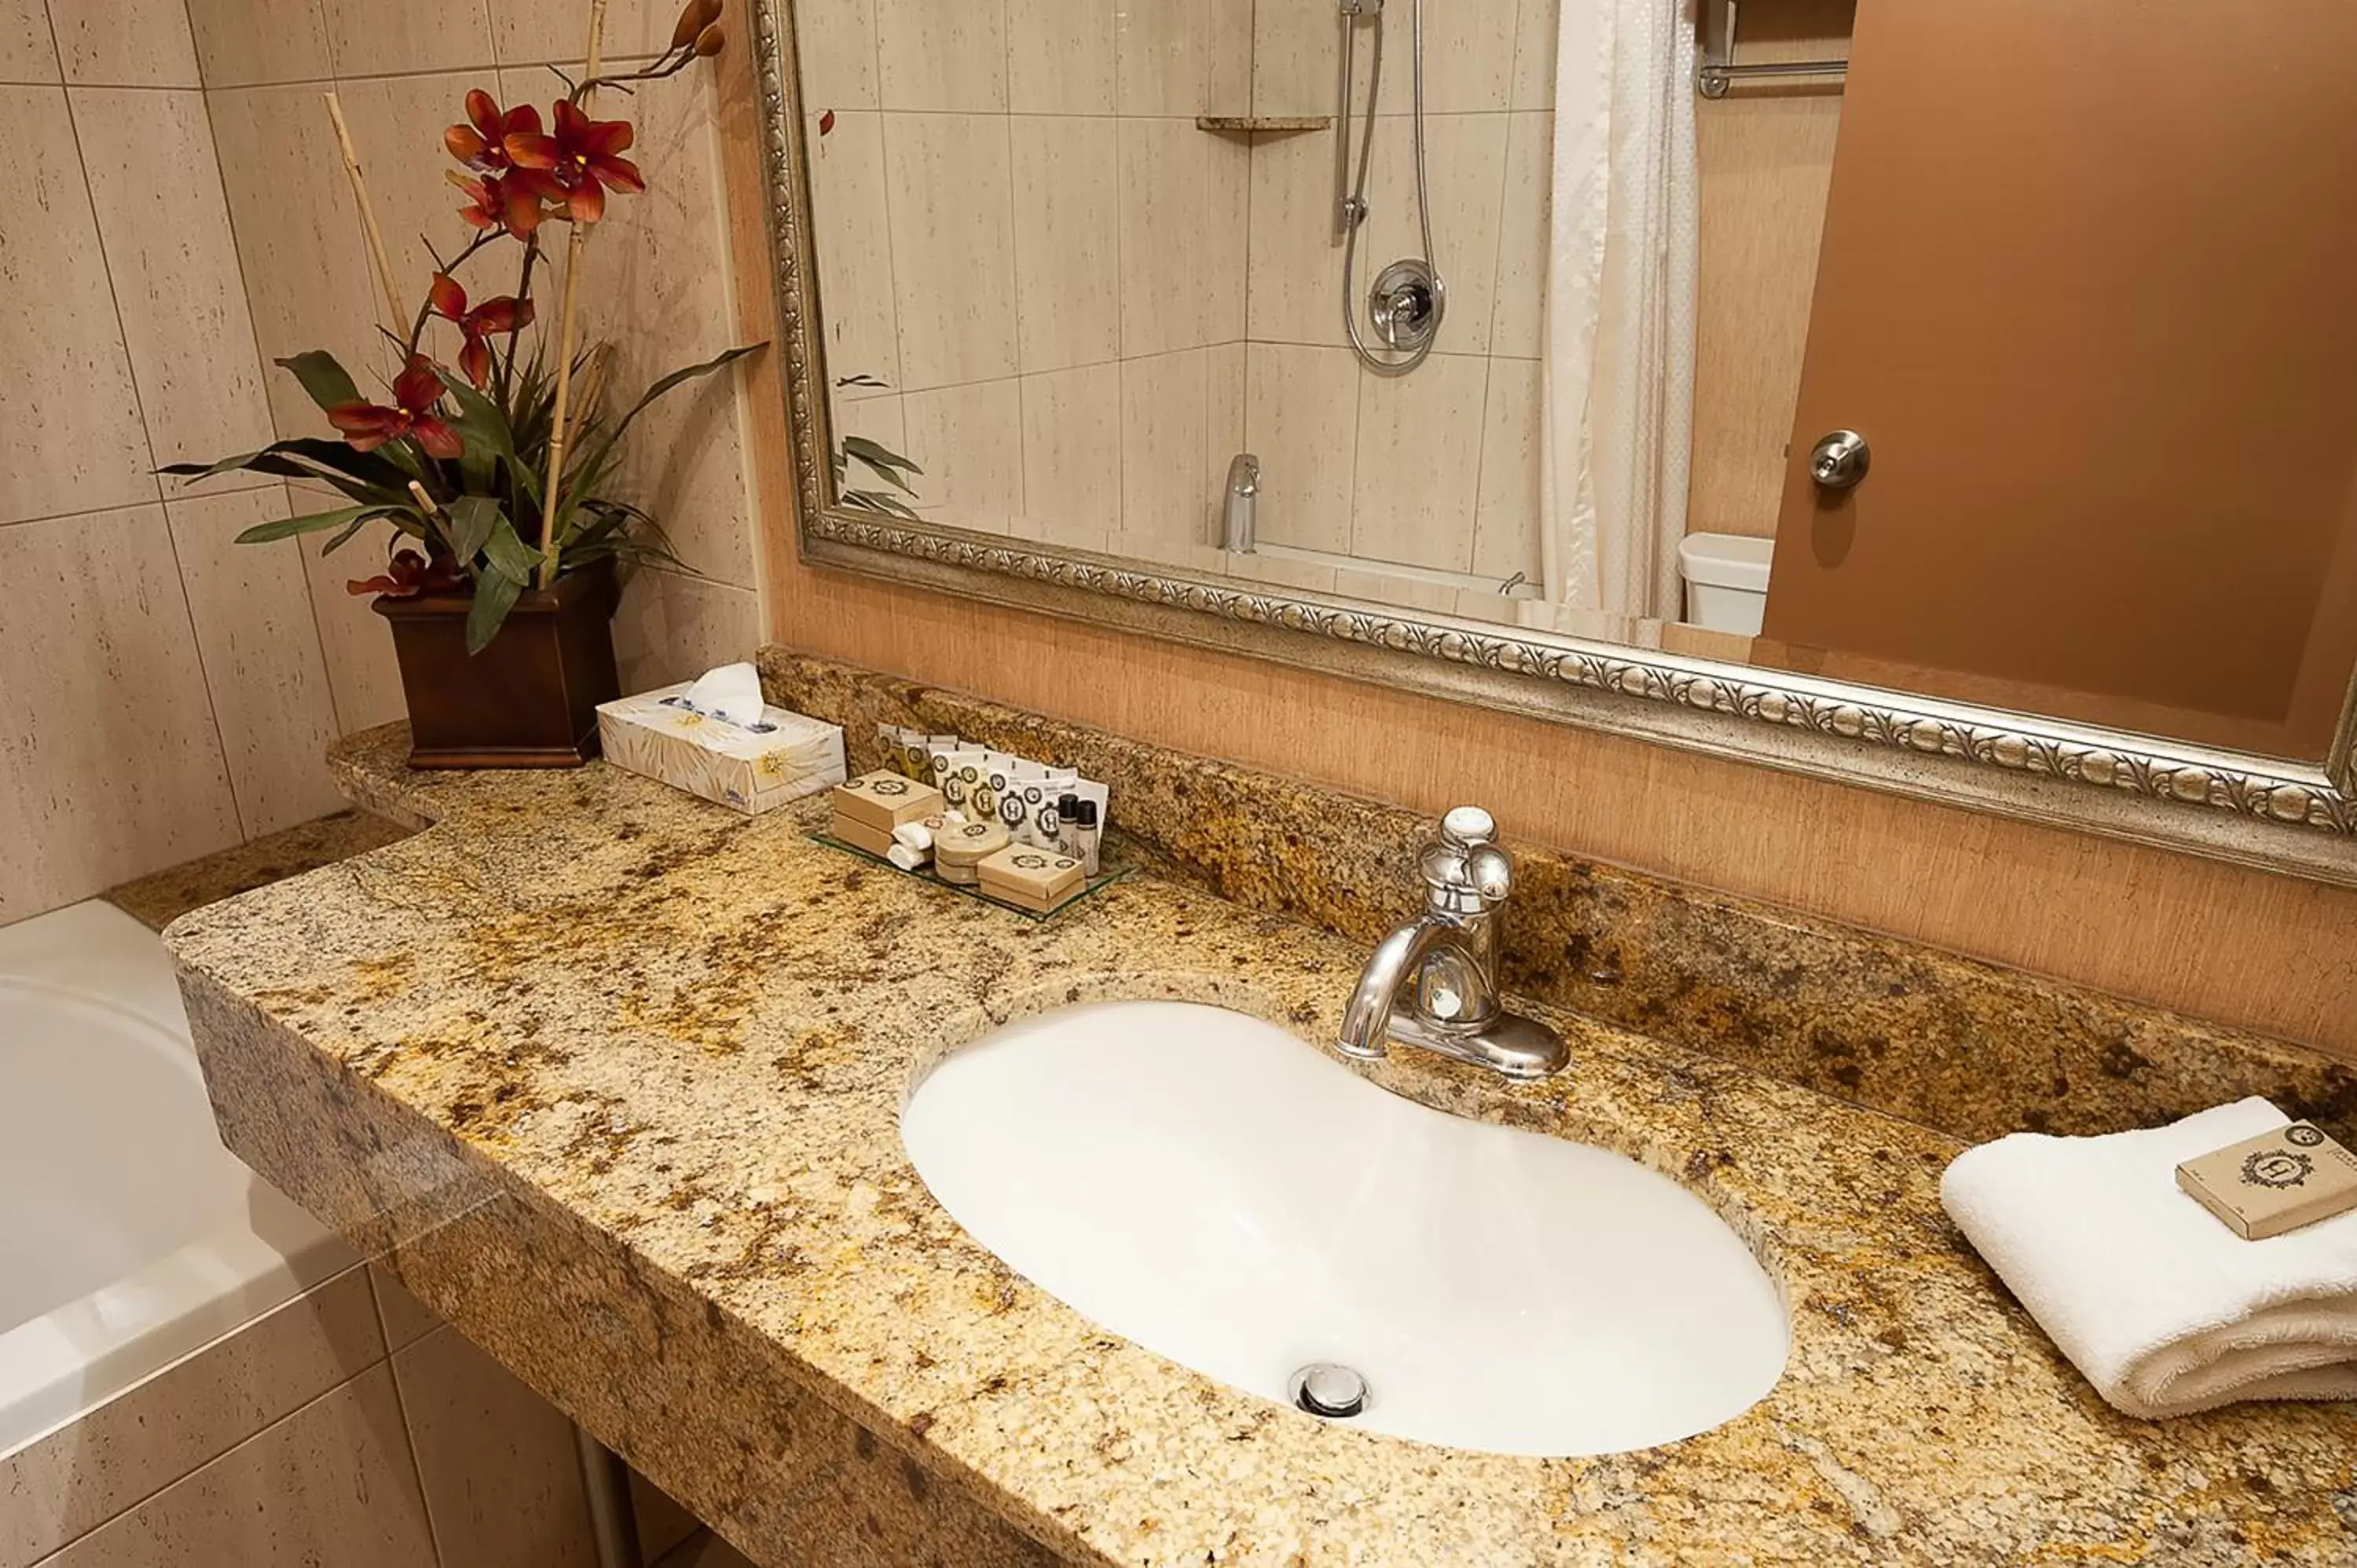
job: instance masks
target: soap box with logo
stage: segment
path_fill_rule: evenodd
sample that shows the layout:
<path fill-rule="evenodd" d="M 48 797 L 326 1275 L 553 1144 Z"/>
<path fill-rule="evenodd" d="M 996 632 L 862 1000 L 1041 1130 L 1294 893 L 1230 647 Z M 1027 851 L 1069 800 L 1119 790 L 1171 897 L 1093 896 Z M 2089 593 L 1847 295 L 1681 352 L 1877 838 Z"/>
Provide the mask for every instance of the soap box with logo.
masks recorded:
<path fill-rule="evenodd" d="M 841 727 L 775 706 L 764 706 L 758 725 L 742 725 L 691 709 L 681 699 L 691 683 L 683 682 L 598 705 L 600 748 L 608 762 L 667 783 L 704 799 L 752 815 L 841 783 L 846 776 Z"/>
<path fill-rule="evenodd" d="M 2176 1184 L 2245 1240 L 2264 1240 L 2357 1207 L 2357 1157 L 2310 1122 L 2296 1122 L 2176 1166 Z"/>

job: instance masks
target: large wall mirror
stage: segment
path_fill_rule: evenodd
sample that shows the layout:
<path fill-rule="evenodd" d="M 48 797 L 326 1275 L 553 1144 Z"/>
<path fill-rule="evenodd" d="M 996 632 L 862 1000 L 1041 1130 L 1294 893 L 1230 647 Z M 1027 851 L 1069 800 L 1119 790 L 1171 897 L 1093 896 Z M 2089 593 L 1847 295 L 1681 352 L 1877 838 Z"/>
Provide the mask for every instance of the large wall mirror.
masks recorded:
<path fill-rule="evenodd" d="M 807 558 L 1944 800 L 2357 883 L 2350 752 L 2357 602 L 2357 133 L 2337 63 L 2357 49 L 2357 10 L 2338 0 L 2149 0 L 2131 8 L 2027 0 L 755 0 L 770 87 L 773 206 Z"/>

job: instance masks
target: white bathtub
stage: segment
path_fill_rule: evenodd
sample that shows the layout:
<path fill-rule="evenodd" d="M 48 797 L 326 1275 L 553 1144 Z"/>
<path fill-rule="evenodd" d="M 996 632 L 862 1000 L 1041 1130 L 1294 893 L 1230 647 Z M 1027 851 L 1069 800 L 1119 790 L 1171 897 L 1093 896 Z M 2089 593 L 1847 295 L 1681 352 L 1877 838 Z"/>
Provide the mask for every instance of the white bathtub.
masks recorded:
<path fill-rule="evenodd" d="M 158 937 L 113 907 L 92 900 L 0 929 L 0 1458 L 70 1423 L 144 1379 L 277 1306 L 355 1261 L 350 1251 L 220 1144 L 167 957 Z"/>

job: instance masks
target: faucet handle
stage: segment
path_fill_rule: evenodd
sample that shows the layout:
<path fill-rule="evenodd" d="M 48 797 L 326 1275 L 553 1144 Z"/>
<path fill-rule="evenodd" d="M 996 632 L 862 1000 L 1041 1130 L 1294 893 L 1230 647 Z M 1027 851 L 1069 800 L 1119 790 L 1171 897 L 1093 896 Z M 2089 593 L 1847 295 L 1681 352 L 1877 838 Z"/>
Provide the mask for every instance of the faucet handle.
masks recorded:
<path fill-rule="evenodd" d="M 1497 826 L 1491 814 L 1479 806 L 1464 805 L 1453 808 L 1445 814 L 1440 824 L 1440 841 L 1449 847 L 1469 851 L 1479 846 L 1494 843 Z"/>
<path fill-rule="evenodd" d="M 1512 877 L 1511 858 L 1502 851 L 1492 845 L 1485 844 L 1475 847 L 1467 856 L 1464 869 L 1467 881 L 1483 905 L 1493 907 L 1505 901 L 1511 893 Z"/>

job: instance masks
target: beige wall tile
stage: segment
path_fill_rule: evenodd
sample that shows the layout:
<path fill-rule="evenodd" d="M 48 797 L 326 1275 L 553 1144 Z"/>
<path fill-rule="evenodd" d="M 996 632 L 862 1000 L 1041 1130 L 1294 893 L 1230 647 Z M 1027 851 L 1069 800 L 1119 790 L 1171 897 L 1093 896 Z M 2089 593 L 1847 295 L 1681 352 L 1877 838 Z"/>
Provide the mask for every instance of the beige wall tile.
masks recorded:
<path fill-rule="evenodd" d="M 202 93 L 76 88 L 70 91 L 84 164 L 151 449 L 156 462 L 207 461 L 260 447 L 274 438 L 271 415 Z M 255 476 L 231 474 L 205 483 L 215 491 L 276 485 Z M 166 479 L 167 496 L 186 492 L 187 481 Z"/>
<path fill-rule="evenodd" d="M 0 576 L 15 607 L 0 620 L 0 923 L 19 918 L 240 842 L 234 808 L 162 508 L 158 505 L 0 527 Z"/>
<path fill-rule="evenodd" d="M 281 436 L 330 434 L 325 421 L 293 378 L 268 361 L 323 348 L 339 358 L 366 392 L 378 388 L 375 323 L 382 312 L 350 191 L 338 159 L 321 153 L 330 132 L 319 89 L 300 86 L 243 89 L 208 94 L 231 221 L 275 428 Z"/>
<path fill-rule="evenodd" d="M 1508 138 L 1508 115 L 1500 114 L 1428 115 L 1426 154 L 1436 262 L 1448 285 L 1448 301 L 1437 349 L 1453 354 L 1485 353 L 1489 347 Z M 1392 260 L 1421 253 L 1411 119 L 1404 115 L 1378 119 L 1368 198 L 1372 210 L 1362 232 L 1354 286 L 1361 320 L 1364 324 L 1364 295 L 1375 274 Z"/>
<path fill-rule="evenodd" d="M 1252 75 L 1252 113 L 1263 115 L 1330 114 L 1334 112 L 1339 65 L 1340 30 L 1336 6 L 1308 0 L 1262 0 L 1253 14 Z M 1333 153 L 1329 137 L 1283 139 L 1318 141 L 1330 167 Z M 1362 27 L 1358 40 L 1362 59 L 1371 37 Z"/>
<path fill-rule="evenodd" d="M 324 751 L 339 732 L 299 551 L 318 546 L 320 536 L 262 545 L 237 545 L 234 536 L 247 528 L 287 514 L 288 499 L 284 487 L 188 498 L 166 504 L 222 748 L 244 833 L 252 838 L 330 814 L 344 803 L 324 764 Z"/>
<path fill-rule="evenodd" d="M 1340 568 L 1336 571 L 1334 591 L 1344 596 L 1392 608 L 1453 614 L 1461 592 L 1454 585 L 1376 568 L 1365 569 Z"/>
<path fill-rule="evenodd" d="M 487 0 L 324 0 L 326 25 L 335 72 L 339 78 L 351 79 L 381 74 L 474 68 L 487 70 L 496 66 Z M 582 30 L 586 42 L 586 6 Z"/>
<path fill-rule="evenodd" d="M 1517 22 L 1509 107 L 1518 111 L 1545 111 L 1554 108 L 1560 0 L 1520 0 Z"/>
<path fill-rule="evenodd" d="M 1019 515 L 1026 512 L 1022 467 L 1022 422 L 1020 385 L 1016 380 L 1003 380 L 906 394 L 902 399 L 907 455 L 925 469 L 918 510 L 946 510 L 947 520 L 969 526 L 990 526 L 968 521 L 974 515 Z"/>
<path fill-rule="evenodd" d="M 1470 568 L 1473 530 L 1470 521 L 1477 501 L 1488 362 L 1480 357 L 1436 353 L 1409 376 L 1387 377 L 1366 373 L 1361 379 L 1350 552 L 1362 559 L 1465 571 Z"/>
<path fill-rule="evenodd" d="M 373 1294 L 387 1351 L 397 1351 L 444 1325 L 442 1319 L 421 1303 L 387 1271 L 372 1262 L 367 1266 L 367 1274 Z"/>
<path fill-rule="evenodd" d="M 210 90 L 294 81 L 322 82 L 333 73 L 323 0 L 186 0 L 205 87 Z"/>
<path fill-rule="evenodd" d="M 880 99 L 883 109 L 933 113 L 1000 113 L 1008 108 L 1005 0 L 877 0 Z"/>
<path fill-rule="evenodd" d="M 872 113 L 841 113 L 828 135 L 813 138 L 810 166 L 813 212 L 813 224 L 824 337 L 825 370 L 831 379 L 863 373 L 897 388 L 900 378 L 882 115 Z"/>
<path fill-rule="evenodd" d="M 1215 50 L 1239 48 L 1238 39 L 1216 39 L 1212 33 L 1213 14 L 1206 0 L 1124 0 L 1117 19 L 1117 111 L 1125 116 L 1192 116 L 1212 113 L 1209 91 Z"/>
<path fill-rule="evenodd" d="M 1228 470 L 1235 455 L 1251 450 L 1246 436 L 1246 344 L 1239 341 L 1213 346 L 1206 351 L 1206 412 L 1203 491 L 1210 518 L 1204 537 L 1216 540 L 1221 533 Z"/>
<path fill-rule="evenodd" d="M 571 1425 L 554 1408 L 452 1328 L 442 1326 L 393 1356 L 393 1364 L 443 1568 L 594 1568 L 596 1555 Z"/>
<path fill-rule="evenodd" d="M 1256 525 L 1260 537 L 1270 542 L 1337 552 L 1349 549 L 1358 416 L 1359 365 L 1349 349 L 1254 343 L 1247 346 L 1247 445 L 1263 462 Z"/>
<path fill-rule="evenodd" d="M 1519 571 L 1534 583 L 1542 576 L 1539 532 L 1540 493 L 1541 363 L 1535 360 L 1493 359 L 1490 361 L 1471 564 L 1476 575 L 1502 581 Z"/>
<path fill-rule="evenodd" d="M 1122 8 L 1118 0 L 1006 0 L 1008 103 L 1017 114 L 1111 114 L 1116 111 L 1116 26 Z"/>
<path fill-rule="evenodd" d="M 1119 526 L 1123 506 L 1123 375 L 1120 364 L 1109 363 L 1021 378 L 1023 490 L 1026 512 L 1082 521 L 1110 531 Z"/>
<path fill-rule="evenodd" d="M 588 8 L 586 0 L 488 0 L 493 49 L 502 66 L 586 60 Z M 609 0 L 604 23 L 603 53 L 607 61 L 656 56 L 665 49 L 681 7 L 665 0 Z M 556 92 L 537 88 L 533 96 L 553 101 Z M 554 79 L 543 73 L 543 81 L 554 87 Z M 741 40 L 731 40 L 732 47 L 742 47 Z"/>
<path fill-rule="evenodd" d="M 45 5 L 39 0 L 0 0 L 0 84 L 55 84 L 62 79 Z"/>
<path fill-rule="evenodd" d="M 1535 359 L 1543 352 L 1543 311 L 1551 205 L 1552 113 L 1514 113 L 1509 117 L 1490 350 L 1495 354 Z"/>
<path fill-rule="evenodd" d="M 61 0 L 52 9 L 55 41 L 69 84 L 196 88 L 201 85 L 186 0 Z"/>
<path fill-rule="evenodd" d="M 875 110 L 878 109 L 876 0 L 801 0 L 791 7 L 804 92 L 804 110 L 813 120 L 825 111 Z"/>
<path fill-rule="evenodd" d="M 1328 135 L 1260 137 L 1251 153 L 1248 279 L 1248 336 L 1254 341 L 1344 345 L 1339 297 L 1344 251 L 1335 237 L 1333 151 Z M 1370 252 L 1362 235 L 1362 257 Z"/>
<path fill-rule="evenodd" d="M 1423 15 L 1425 100 L 1428 115 L 1507 110 L 1514 62 L 1517 5 L 1511 0 L 1475 0 L 1462 4 L 1427 4 Z M 1409 7 L 1388 7 L 1383 16 L 1385 54 L 1378 113 L 1407 114 L 1413 106 L 1413 73 L 1409 69 Z M 1362 37 L 1357 60 L 1362 70 L 1370 57 Z"/>
<path fill-rule="evenodd" d="M 1121 530 L 1126 537 L 1196 543 L 1212 543 L 1218 534 L 1209 520 L 1220 490 L 1206 484 L 1205 456 L 1212 443 L 1209 429 L 1209 349 L 1128 360 L 1120 366 L 1120 416 Z"/>
<path fill-rule="evenodd" d="M 654 569 L 638 571 L 625 586 L 613 630 L 622 691 L 633 693 L 694 677 L 716 665 L 750 658 L 761 640 L 758 599 L 754 592 Z"/>
<path fill-rule="evenodd" d="M 893 263 L 902 386 L 911 392 L 1009 376 L 1017 369 L 1015 313 L 1006 307 L 1014 294 L 1014 251 L 1008 136 L 1005 117 L 954 114 L 891 115 L 885 129 Z"/>
<path fill-rule="evenodd" d="M 1018 359 L 1026 372 L 1114 360 L 1120 354 L 1120 257 L 1105 240 L 1114 230 L 1120 209 L 1115 124 L 1112 118 L 1016 115 L 1009 120 Z"/>
<path fill-rule="evenodd" d="M 356 1266 L 109 1402 L 72 1426 L 0 1460 L 0 1564 L 20 1568 L 193 1471 L 306 1402 L 377 1363 L 384 1353 L 363 1272 Z"/>
<path fill-rule="evenodd" d="M 1239 336 L 1243 328 L 1247 151 L 1233 140 L 1201 132 L 1189 119 L 1124 119 L 1118 122 L 1120 199 L 1121 347 L 1127 358 L 1225 341 Z"/>
<path fill-rule="evenodd" d="M 9 149 L 0 166 L 0 523 L 129 505 L 158 497 L 135 389 L 100 247 L 64 91 L 55 88 L 0 87 L 0 139 Z"/>
<path fill-rule="evenodd" d="M 370 597 L 349 595 L 346 584 L 380 572 L 388 554 L 391 528 L 373 524 L 337 553 L 322 557 L 318 542 L 305 542 L 302 559 L 339 732 L 344 734 L 404 718 L 406 711 L 389 625 L 372 611 Z M 300 487 L 292 487 L 293 504 L 308 512 L 335 503 Z"/>
<path fill-rule="evenodd" d="M 420 1568 L 433 1562 L 433 1543 L 411 1463 L 390 1367 L 382 1362 L 59 1552 L 43 1568 L 190 1568 L 197 1564 L 236 1564 L 238 1568 Z"/>
<path fill-rule="evenodd" d="M 1243 115 L 1252 113 L 1252 64 L 1250 40 L 1254 30 L 1255 0 L 1200 0 L 1206 8 L 1211 56 L 1205 91 L 1205 107 L 1196 113 L 1221 115 Z"/>

